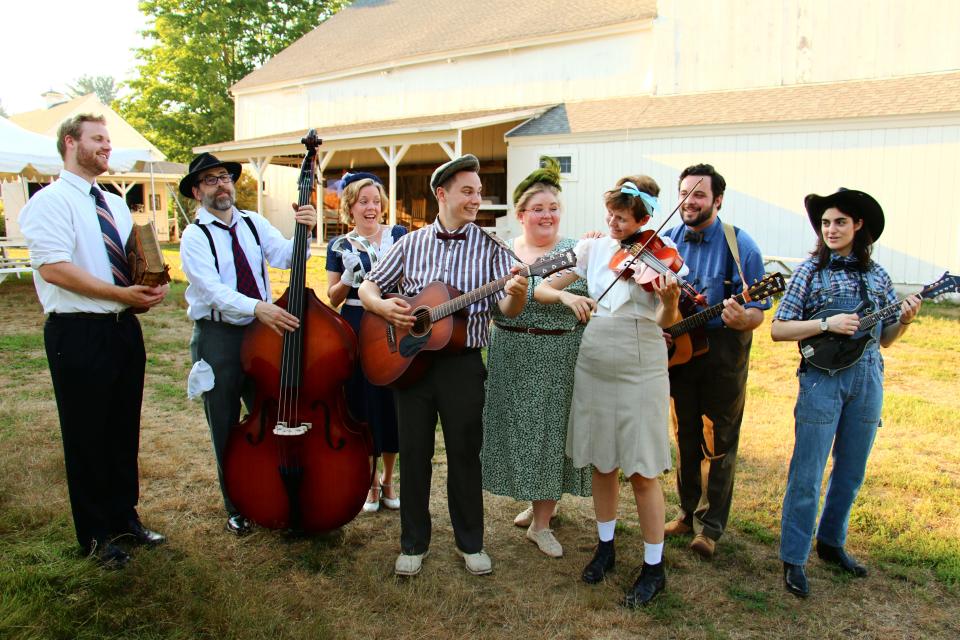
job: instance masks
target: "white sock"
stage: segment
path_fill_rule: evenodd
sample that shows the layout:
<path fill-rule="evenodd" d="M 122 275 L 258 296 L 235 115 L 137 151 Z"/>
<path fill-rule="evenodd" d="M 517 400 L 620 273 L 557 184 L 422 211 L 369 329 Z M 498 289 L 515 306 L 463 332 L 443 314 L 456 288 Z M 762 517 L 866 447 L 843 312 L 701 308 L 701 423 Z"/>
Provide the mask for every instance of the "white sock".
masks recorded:
<path fill-rule="evenodd" d="M 597 521 L 597 526 L 599 538 L 601 542 L 608 542 L 614 539 L 615 528 L 617 520 L 615 519 L 607 522 L 601 522 Z"/>
<path fill-rule="evenodd" d="M 662 560 L 664 543 L 652 543 L 644 542 L 644 563 L 651 565 L 659 564 Z"/>

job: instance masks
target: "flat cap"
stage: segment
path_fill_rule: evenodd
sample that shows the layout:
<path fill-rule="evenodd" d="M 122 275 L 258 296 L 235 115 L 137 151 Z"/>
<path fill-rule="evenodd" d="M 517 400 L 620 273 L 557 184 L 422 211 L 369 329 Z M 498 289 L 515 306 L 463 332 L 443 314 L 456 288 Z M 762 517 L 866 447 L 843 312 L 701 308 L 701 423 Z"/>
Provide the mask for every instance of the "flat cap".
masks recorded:
<path fill-rule="evenodd" d="M 480 165 L 477 157 L 471 154 L 467 154 L 452 160 L 440 166 L 433 172 L 430 183 L 433 192 L 436 197 L 436 189 L 457 173 L 463 171 L 470 171 L 478 174 Z"/>

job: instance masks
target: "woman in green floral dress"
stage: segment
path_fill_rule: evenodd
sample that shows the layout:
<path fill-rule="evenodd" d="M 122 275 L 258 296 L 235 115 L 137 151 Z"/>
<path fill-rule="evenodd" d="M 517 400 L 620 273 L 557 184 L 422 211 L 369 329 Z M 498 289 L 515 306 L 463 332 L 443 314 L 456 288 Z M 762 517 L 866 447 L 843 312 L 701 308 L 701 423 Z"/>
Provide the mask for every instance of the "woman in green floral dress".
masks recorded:
<path fill-rule="evenodd" d="M 562 557 L 562 548 L 550 529 L 550 520 L 563 493 L 591 496 L 591 468 L 575 469 L 564 453 L 574 371 L 583 328 L 567 305 L 542 305 L 533 299 L 533 291 L 542 281 L 534 276 L 529 283 L 527 304 L 519 317 L 507 318 L 495 310 L 487 363 L 489 372 L 483 416 L 484 437 L 482 450 L 483 488 L 493 493 L 533 502 L 532 508 L 520 514 L 515 522 L 522 525 L 529 523 L 526 536 L 550 557 Z M 513 250 L 526 264 L 573 249 L 575 241 L 559 237 L 560 203 L 558 197 L 560 186 L 559 168 L 550 162 L 546 168 L 535 171 L 518 185 L 514 193 L 514 205 L 524 233 L 513 241 Z M 576 295 L 586 295 L 586 283 L 581 278 L 567 288 Z"/>

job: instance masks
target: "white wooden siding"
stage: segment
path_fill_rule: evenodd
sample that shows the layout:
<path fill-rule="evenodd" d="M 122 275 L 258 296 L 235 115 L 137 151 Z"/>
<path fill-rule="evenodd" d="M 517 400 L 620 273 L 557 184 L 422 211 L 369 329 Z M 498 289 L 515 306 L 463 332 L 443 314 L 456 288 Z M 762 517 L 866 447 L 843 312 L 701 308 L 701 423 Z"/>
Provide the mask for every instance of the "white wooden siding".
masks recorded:
<path fill-rule="evenodd" d="M 938 125 L 848 124 L 846 129 L 836 129 L 837 124 L 740 132 L 704 131 L 669 137 L 638 138 L 636 133 L 592 142 L 565 142 L 530 139 L 511 139 L 508 149 L 508 190 L 531 170 L 542 153 L 557 155 L 573 149 L 579 157 L 576 181 L 564 183 L 562 233 L 576 238 L 589 229 L 604 229 L 602 193 L 623 175 L 640 173 L 652 176 L 661 187 L 661 212 L 653 223 L 658 224 L 677 202 L 677 179 L 682 168 L 698 162 L 712 163 L 728 182 L 720 217 L 745 229 L 756 239 L 765 255 L 804 258 L 817 241 L 803 207 L 803 199 L 808 193 L 829 194 L 841 186 L 864 190 L 876 197 L 886 212 L 886 227 L 873 256 L 890 271 L 895 283 L 927 283 L 946 270 L 960 274 L 960 224 L 952 187 L 960 183 L 960 117 L 951 122 Z M 519 232 L 514 220 L 509 232 Z"/>
<path fill-rule="evenodd" d="M 261 93 L 241 94 L 236 97 L 235 135 L 237 139 L 251 138 L 313 127 L 320 127 L 460 112 L 550 104 L 571 100 L 598 99 L 650 93 L 652 89 L 652 31 L 638 26 L 638 31 L 614 35 L 599 36 L 594 39 L 518 49 L 405 67 Z"/>

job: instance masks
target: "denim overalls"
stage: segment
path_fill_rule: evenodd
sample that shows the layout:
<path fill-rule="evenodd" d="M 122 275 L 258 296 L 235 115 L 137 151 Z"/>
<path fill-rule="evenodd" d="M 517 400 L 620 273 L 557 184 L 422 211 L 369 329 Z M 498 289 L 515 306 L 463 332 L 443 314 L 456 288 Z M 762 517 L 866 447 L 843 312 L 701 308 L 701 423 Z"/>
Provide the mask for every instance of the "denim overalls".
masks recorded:
<path fill-rule="evenodd" d="M 855 364 L 834 374 L 802 364 L 799 373 L 799 392 L 795 409 L 795 445 L 790 465 L 782 512 L 780 560 L 802 566 L 808 557 L 816 519 L 823 472 L 832 446 L 834 464 L 829 481 L 823 510 L 816 533 L 816 538 L 833 547 L 844 547 L 850 511 L 864 478 L 866 463 L 881 421 L 883 362 L 879 350 L 879 340 L 883 325 L 879 321 L 871 330 L 876 341 L 867 347 L 861 359 Z M 835 295 L 825 297 L 829 308 L 853 309 L 862 302 L 860 296 Z M 875 270 L 862 275 L 871 294 L 870 303 L 875 311 L 882 294 Z M 827 268 L 819 271 L 822 290 L 830 290 Z"/>

